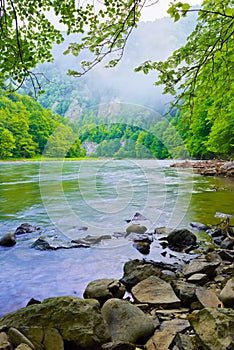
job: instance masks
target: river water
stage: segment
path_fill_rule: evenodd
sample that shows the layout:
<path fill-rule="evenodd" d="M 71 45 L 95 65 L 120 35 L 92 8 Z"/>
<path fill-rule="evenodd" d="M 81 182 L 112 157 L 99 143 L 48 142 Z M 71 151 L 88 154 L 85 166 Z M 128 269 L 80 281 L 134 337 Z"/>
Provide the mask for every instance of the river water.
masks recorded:
<path fill-rule="evenodd" d="M 132 245 L 131 241 L 125 238 L 115 238 L 114 232 L 124 232 L 127 226 L 126 220 L 131 219 L 137 211 L 148 219 L 143 223 L 151 231 L 156 227 L 165 226 L 175 228 L 188 227 L 191 220 L 211 224 L 219 222 L 213 217 L 217 211 L 233 214 L 233 202 L 234 184 L 232 179 L 209 177 L 203 177 L 188 169 L 176 169 L 170 167 L 171 161 L 146 160 L 99 160 L 101 161 L 31 162 L 0 162 L 0 236 L 13 231 L 21 224 L 25 222 L 41 227 L 40 231 L 26 235 L 17 236 L 17 244 L 10 248 L 0 247 L 1 276 L 0 281 L 0 315 L 24 307 L 32 297 L 41 300 L 47 297 L 62 295 L 74 295 L 81 297 L 87 283 L 97 278 L 121 278 L 123 273 L 123 264 L 130 259 L 143 257 Z M 54 251 L 39 251 L 31 248 L 32 243 L 41 235 L 52 237 L 56 236 L 66 241 L 89 235 L 110 234 L 113 238 L 91 248 L 62 249 Z M 164 261 L 157 238 L 151 246 L 151 251 L 147 258 L 156 261 Z M 199 240 L 206 240 L 205 234 L 197 233 Z M 86 231 L 80 227 L 87 227 Z"/>

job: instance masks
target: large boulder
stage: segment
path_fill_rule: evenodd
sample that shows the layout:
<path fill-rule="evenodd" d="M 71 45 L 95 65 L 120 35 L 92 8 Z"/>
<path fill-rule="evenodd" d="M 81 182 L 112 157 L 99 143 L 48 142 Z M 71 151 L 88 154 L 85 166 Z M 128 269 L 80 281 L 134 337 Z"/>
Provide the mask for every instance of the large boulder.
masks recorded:
<path fill-rule="evenodd" d="M 98 279 L 93 281 L 88 284 L 83 294 L 84 298 L 88 299 L 93 298 L 93 299 L 97 299 L 102 306 L 108 299 L 113 298 L 123 298 L 124 295 L 126 290 L 124 285 L 119 281 L 115 279 L 111 278 L 107 279 Z"/>
<path fill-rule="evenodd" d="M 150 263 L 148 263 L 143 260 L 134 259 L 129 261 L 125 263 L 123 270 L 124 270 L 124 274 L 120 281 L 126 286 L 127 290 L 131 290 L 132 287 L 141 281 L 147 278 L 152 275 L 155 276 L 160 276 L 161 274 L 161 270 L 157 267 Z"/>
<path fill-rule="evenodd" d="M 147 339 L 152 335 L 154 331 L 154 327 L 152 319 L 148 316 L 141 310 L 137 306 L 133 305 L 126 301 L 114 298 L 108 300 L 103 306 L 101 311 L 104 319 L 108 325 L 111 336 L 113 342 L 118 342 L 122 341 L 137 344 L 144 344 Z"/>
<path fill-rule="evenodd" d="M 171 249 L 178 248 L 183 248 L 196 245 L 197 238 L 196 237 L 193 233 L 186 229 L 177 229 L 179 230 L 174 230 L 168 234 L 167 238 L 168 244 Z"/>
<path fill-rule="evenodd" d="M 62 338 L 66 349 L 93 350 L 100 349 L 100 345 L 109 341 L 110 337 L 107 326 L 102 317 L 100 310 L 100 306 L 98 300 L 90 299 L 86 300 L 69 296 L 64 297 L 58 297 L 45 299 L 42 303 L 28 306 L 6 315 L 0 319 L 0 326 L 3 325 L 16 328 L 31 341 L 37 350 L 54 350 L 53 344 L 52 337 L 59 334 Z M 45 346 L 45 341 L 47 345 Z"/>
<path fill-rule="evenodd" d="M 222 350 L 233 349 L 234 347 L 233 331 L 234 327 L 234 311 L 230 309 L 218 308 L 205 308 L 198 311 L 194 311 L 189 317 L 190 323 L 201 343 L 203 348 L 209 350 Z"/>
<path fill-rule="evenodd" d="M 16 243 L 16 239 L 15 234 L 11 233 L 9 233 L 7 234 L 0 239 L 0 246 L 10 247 L 15 245 Z"/>
<path fill-rule="evenodd" d="M 140 282 L 132 288 L 132 294 L 136 302 L 141 303 L 145 303 L 159 307 L 166 308 L 180 307 L 180 299 L 176 295 L 173 290 L 170 284 L 164 281 L 156 276 L 151 276 L 146 279 Z"/>

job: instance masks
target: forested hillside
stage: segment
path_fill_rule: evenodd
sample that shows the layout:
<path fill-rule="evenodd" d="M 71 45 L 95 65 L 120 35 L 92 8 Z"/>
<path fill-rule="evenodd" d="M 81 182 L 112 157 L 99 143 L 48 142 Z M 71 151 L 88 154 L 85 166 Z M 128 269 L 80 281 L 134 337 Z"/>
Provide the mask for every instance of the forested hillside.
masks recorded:
<path fill-rule="evenodd" d="M 210 158 L 217 157 L 232 158 L 234 151 L 234 100 L 232 90 L 226 91 L 222 99 L 211 97 L 204 100 L 204 90 L 198 91 L 192 113 L 189 107 L 170 110 L 171 95 L 162 95 L 162 88 L 152 86 L 157 77 L 153 72 L 145 76 L 141 73 L 135 73 L 134 68 L 150 57 L 155 60 L 166 59 L 171 52 L 182 45 L 193 28 L 195 23 L 195 15 L 189 16 L 172 25 L 170 17 L 152 22 L 140 23 L 138 28 L 131 36 L 125 50 L 125 54 L 119 65 L 112 69 L 107 69 L 98 66 L 82 78 L 67 76 L 67 69 L 77 69 L 81 61 L 86 58 L 84 54 L 78 57 L 62 55 L 67 45 L 66 42 L 54 47 L 55 62 L 38 66 L 36 72 L 44 90 L 44 94 L 38 95 L 38 104 L 28 97 L 15 94 L 7 95 L 2 90 L 0 107 L 1 139 L 0 150 L 1 158 L 14 157 L 31 157 L 42 153 L 49 140 L 49 149 L 48 156 L 67 156 L 77 157 L 85 155 L 81 149 L 80 142 L 90 142 L 95 143 L 92 156 L 145 158 L 154 157 L 161 159 L 173 157 L 178 158 Z M 68 140 L 74 131 L 77 139 L 71 150 L 67 154 L 68 148 L 66 141 L 61 147 L 61 141 L 66 133 Z M 33 86 L 25 85 L 20 90 L 20 94 L 34 95 Z M 222 88 L 221 70 L 217 79 L 217 91 Z M 77 35 L 73 35 L 68 41 L 77 41 Z M 61 122 L 63 127 L 51 136 Z M 9 123 L 7 115 L 12 117 Z M 179 102 L 182 106 L 184 101 Z"/>
<path fill-rule="evenodd" d="M 85 155 L 85 151 L 81 149 L 79 140 L 76 136 L 76 141 L 68 151 L 67 150 L 69 143 L 69 138 L 74 137 L 74 132 L 72 128 L 72 124 L 64 118 L 42 107 L 39 103 L 34 101 L 30 96 L 23 96 L 17 93 L 7 94 L 4 90 L 0 90 L 0 159 L 17 158 L 31 158 L 42 154 L 49 142 L 49 149 L 46 155 L 52 157 L 59 157 L 63 156 L 72 157 L 79 157 Z M 58 132 L 54 133 L 55 129 Z M 66 149 L 66 154 L 63 153 Z"/>

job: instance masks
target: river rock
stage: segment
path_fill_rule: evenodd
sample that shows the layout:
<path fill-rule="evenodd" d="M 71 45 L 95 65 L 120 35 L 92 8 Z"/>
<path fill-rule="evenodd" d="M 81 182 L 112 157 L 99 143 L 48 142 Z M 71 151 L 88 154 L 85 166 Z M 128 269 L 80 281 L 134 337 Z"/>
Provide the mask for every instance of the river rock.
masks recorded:
<path fill-rule="evenodd" d="M 164 327 L 158 331 L 155 332 L 153 336 L 149 339 L 145 346 L 145 350 L 167 350 L 171 348 L 170 345 L 171 345 L 176 334 L 188 328 L 190 323 L 186 320 L 181 320 L 177 319 L 179 320 L 172 320 L 164 324 Z"/>
<path fill-rule="evenodd" d="M 126 228 L 126 235 L 127 237 L 130 233 L 134 233 L 143 234 L 147 231 L 147 228 L 145 226 L 136 224 L 132 224 Z"/>
<path fill-rule="evenodd" d="M 198 273 L 191 275 L 187 280 L 187 281 L 195 284 L 198 285 L 202 286 L 203 285 L 209 281 L 209 279 L 207 275 L 203 273 Z"/>
<path fill-rule="evenodd" d="M 221 303 L 219 299 L 214 292 L 215 291 L 212 291 L 202 287 L 197 287 L 195 293 L 197 298 L 200 303 L 203 307 L 212 307 L 216 308 L 221 307 Z"/>
<path fill-rule="evenodd" d="M 16 234 L 14 235 L 18 235 L 32 233 L 37 231 L 40 230 L 40 227 L 37 227 L 32 225 L 28 223 L 24 223 L 22 224 L 18 227 L 17 228 L 14 233 Z"/>
<path fill-rule="evenodd" d="M 108 325 L 109 331 L 111 335 L 113 341 L 125 341 L 136 344 L 142 344 L 152 335 L 154 331 L 154 327 L 153 322 L 150 317 L 145 314 L 142 310 L 126 301 L 114 298 L 108 300 L 103 306 L 101 311 L 104 319 Z"/>
<path fill-rule="evenodd" d="M 134 259 L 136 260 L 131 260 L 125 263 L 124 266 L 123 271 L 124 269 L 124 274 L 120 281 L 126 286 L 127 290 L 131 290 L 132 287 L 141 281 L 152 275 L 155 276 L 160 276 L 161 274 L 161 270 L 157 267 L 150 263 L 148 263 L 143 260 Z"/>
<path fill-rule="evenodd" d="M 106 235 L 96 236 L 88 235 L 85 237 L 80 239 L 76 239 L 72 240 L 72 243 L 76 243 L 82 245 L 94 245 L 98 244 L 103 240 L 110 239 L 112 238 L 111 235 Z"/>
<path fill-rule="evenodd" d="M 194 230 L 201 231 L 205 231 L 209 229 L 209 226 L 199 222 L 191 222 L 190 225 Z"/>
<path fill-rule="evenodd" d="M 177 333 L 174 339 L 173 343 L 177 348 L 179 350 L 197 350 L 194 347 L 191 337 L 187 334 L 179 333 Z M 174 350 L 174 348 L 172 349 Z"/>
<path fill-rule="evenodd" d="M 21 344 L 17 346 L 18 347 L 14 349 L 16 350 L 31 350 L 33 349 L 26 344 L 22 343 Z"/>
<path fill-rule="evenodd" d="M 174 291 L 177 296 L 181 301 L 182 305 L 186 306 L 190 306 L 190 304 L 196 300 L 195 289 L 196 291 L 196 285 L 191 283 L 186 282 L 182 280 L 178 279 L 179 280 L 173 280 L 171 283 L 171 285 Z"/>
<path fill-rule="evenodd" d="M 146 279 L 140 282 L 132 288 L 132 295 L 136 302 L 141 303 L 145 303 L 159 307 L 167 308 L 180 307 L 180 300 L 175 294 L 170 284 L 164 281 L 156 276 L 151 276 Z"/>
<path fill-rule="evenodd" d="M 133 247 L 137 249 L 141 254 L 148 255 L 150 252 L 150 244 L 148 242 L 140 241 L 136 241 L 133 243 Z"/>
<path fill-rule="evenodd" d="M 45 299 L 41 304 L 33 305 L 23 308 L 6 315 L 0 319 L 0 325 L 4 324 L 8 326 L 16 328 L 26 336 L 34 345 L 37 350 L 44 349 L 44 343 L 45 335 L 52 334 L 51 329 L 56 329 L 62 337 L 65 349 L 82 349 L 93 350 L 100 349 L 100 344 L 110 341 L 110 337 L 107 326 L 104 321 L 101 315 L 99 301 L 92 299 L 82 299 L 69 296 L 64 297 L 58 297 Z M 45 349 L 47 350 L 55 350 L 54 349 Z"/>
<path fill-rule="evenodd" d="M 230 278 L 222 290 L 219 296 L 220 299 L 226 307 L 230 307 L 234 308 L 234 277 L 233 277 L 231 278 Z"/>
<path fill-rule="evenodd" d="M 80 243 L 76 243 L 63 241 L 56 238 L 51 238 L 47 237 L 41 236 L 31 245 L 31 248 L 34 248 L 38 250 L 55 250 L 62 249 L 81 248 L 89 248 L 90 246 L 86 244 Z"/>
<path fill-rule="evenodd" d="M 16 347 L 22 343 L 27 344 L 31 349 L 35 350 L 35 348 L 31 341 L 24 336 L 19 330 L 13 327 L 10 327 L 8 331 L 8 335 L 10 343 L 14 346 Z"/>
<path fill-rule="evenodd" d="M 0 349 L 5 350 L 11 350 L 12 348 L 8 338 L 8 335 L 4 332 L 0 332 Z"/>
<path fill-rule="evenodd" d="M 91 298 L 96 299 L 98 300 L 101 305 L 103 305 L 108 299 L 113 298 L 118 298 L 122 299 L 124 295 L 126 290 L 124 285 L 119 281 L 115 279 L 111 278 L 112 279 L 98 279 L 93 281 L 88 284 L 83 294 L 83 297 L 87 299 Z"/>
<path fill-rule="evenodd" d="M 194 246 L 196 243 L 197 238 L 196 237 L 193 233 L 186 229 L 180 229 L 178 230 L 174 230 L 168 234 L 167 238 L 168 244 L 171 249 L 176 248 L 184 248 L 190 246 Z"/>
<path fill-rule="evenodd" d="M 234 348 L 233 332 L 234 326 L 234 311 L 230 309 L 218 308 L 205 308 L 198 311 L 194 311 L 189 317 L 189 321 L 191 325 L 199 339 L 202 344 L 202 348 L 210 350 L 225 350 Z"/>
<path fill-rule="evenodd" d="M 216 259 L 209 261 L 210 260 L 206 255 L 205 257 L 201 257 L 196 259 L 195 260 L 190 262 L 189 264 L 184 267 L 183 272 L 183 273 L 187 278 L 194 274 L 201 273 L 205 274 L 209 277 L 213 277 L 215 273 L 216 268 L 220 265 L 221 261 L 218 259 Z"/>
<path fill-rule="evenodd" d="M 16 239 L 15 234 L 11 233 L 9 233 L 7 234 L 0 239 L 0 246 L 10 247 L 15 245 L 16 243 Z"/>

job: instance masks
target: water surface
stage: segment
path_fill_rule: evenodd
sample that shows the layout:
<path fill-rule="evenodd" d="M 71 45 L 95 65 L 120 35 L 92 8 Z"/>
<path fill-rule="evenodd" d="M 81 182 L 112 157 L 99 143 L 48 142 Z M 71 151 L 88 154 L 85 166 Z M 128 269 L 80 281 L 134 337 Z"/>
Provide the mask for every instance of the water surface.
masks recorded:
<path fill-rule="evenodd" d="M 141 254 L 132 247 L 132 242 L 122 238 L 109 240 L 96 247 L 51 251 L 38 251 L 29 247 L 39 235 L 56 236 L 68 241 L 88 235 L 108 234 L 113 236 L 114 232 L 124 232 L 127 226 L 126 220 L 131 219 L 136 212 L 142 213 L 148 220 L 144 223 L 150 231 L 160 226 L 189 228 L 190 221 L 199 221 L 210 225 L 219 221 L 213 217 L 217 211 L 233 214 L 233 199 L 234 185 L 231 179 L 199 176 L 188 169 L 169 168 L 170 161 L 144 160 L 105 160 L 103 161 L 29 162 L 8 162 L 0 163 L 0 235 L 14 231 L 21 223 L 26 222 L 40 226 L 41 230 L 32 234 L 18 236 L 16 245 L 11 248 L 0 247 L 1 274 L 0 287 L 0 315 L 26 305 L 31 297 L 42 300 L 47 297 L 59 295 L 76 295 L 81 297 L 87 283 L 93 279 L 110 277 L 121 278 L 123 265 L 128 259 L 143 258 Z M 151 248 L 151 254 L 146 258 L 158 261 L 163 260 L 159 243 L 156 239 Z M 87 227 L 87 232 L 79 229 L 83 226 Z M 204 237 L 198 234 L 199 239 Z"/>

